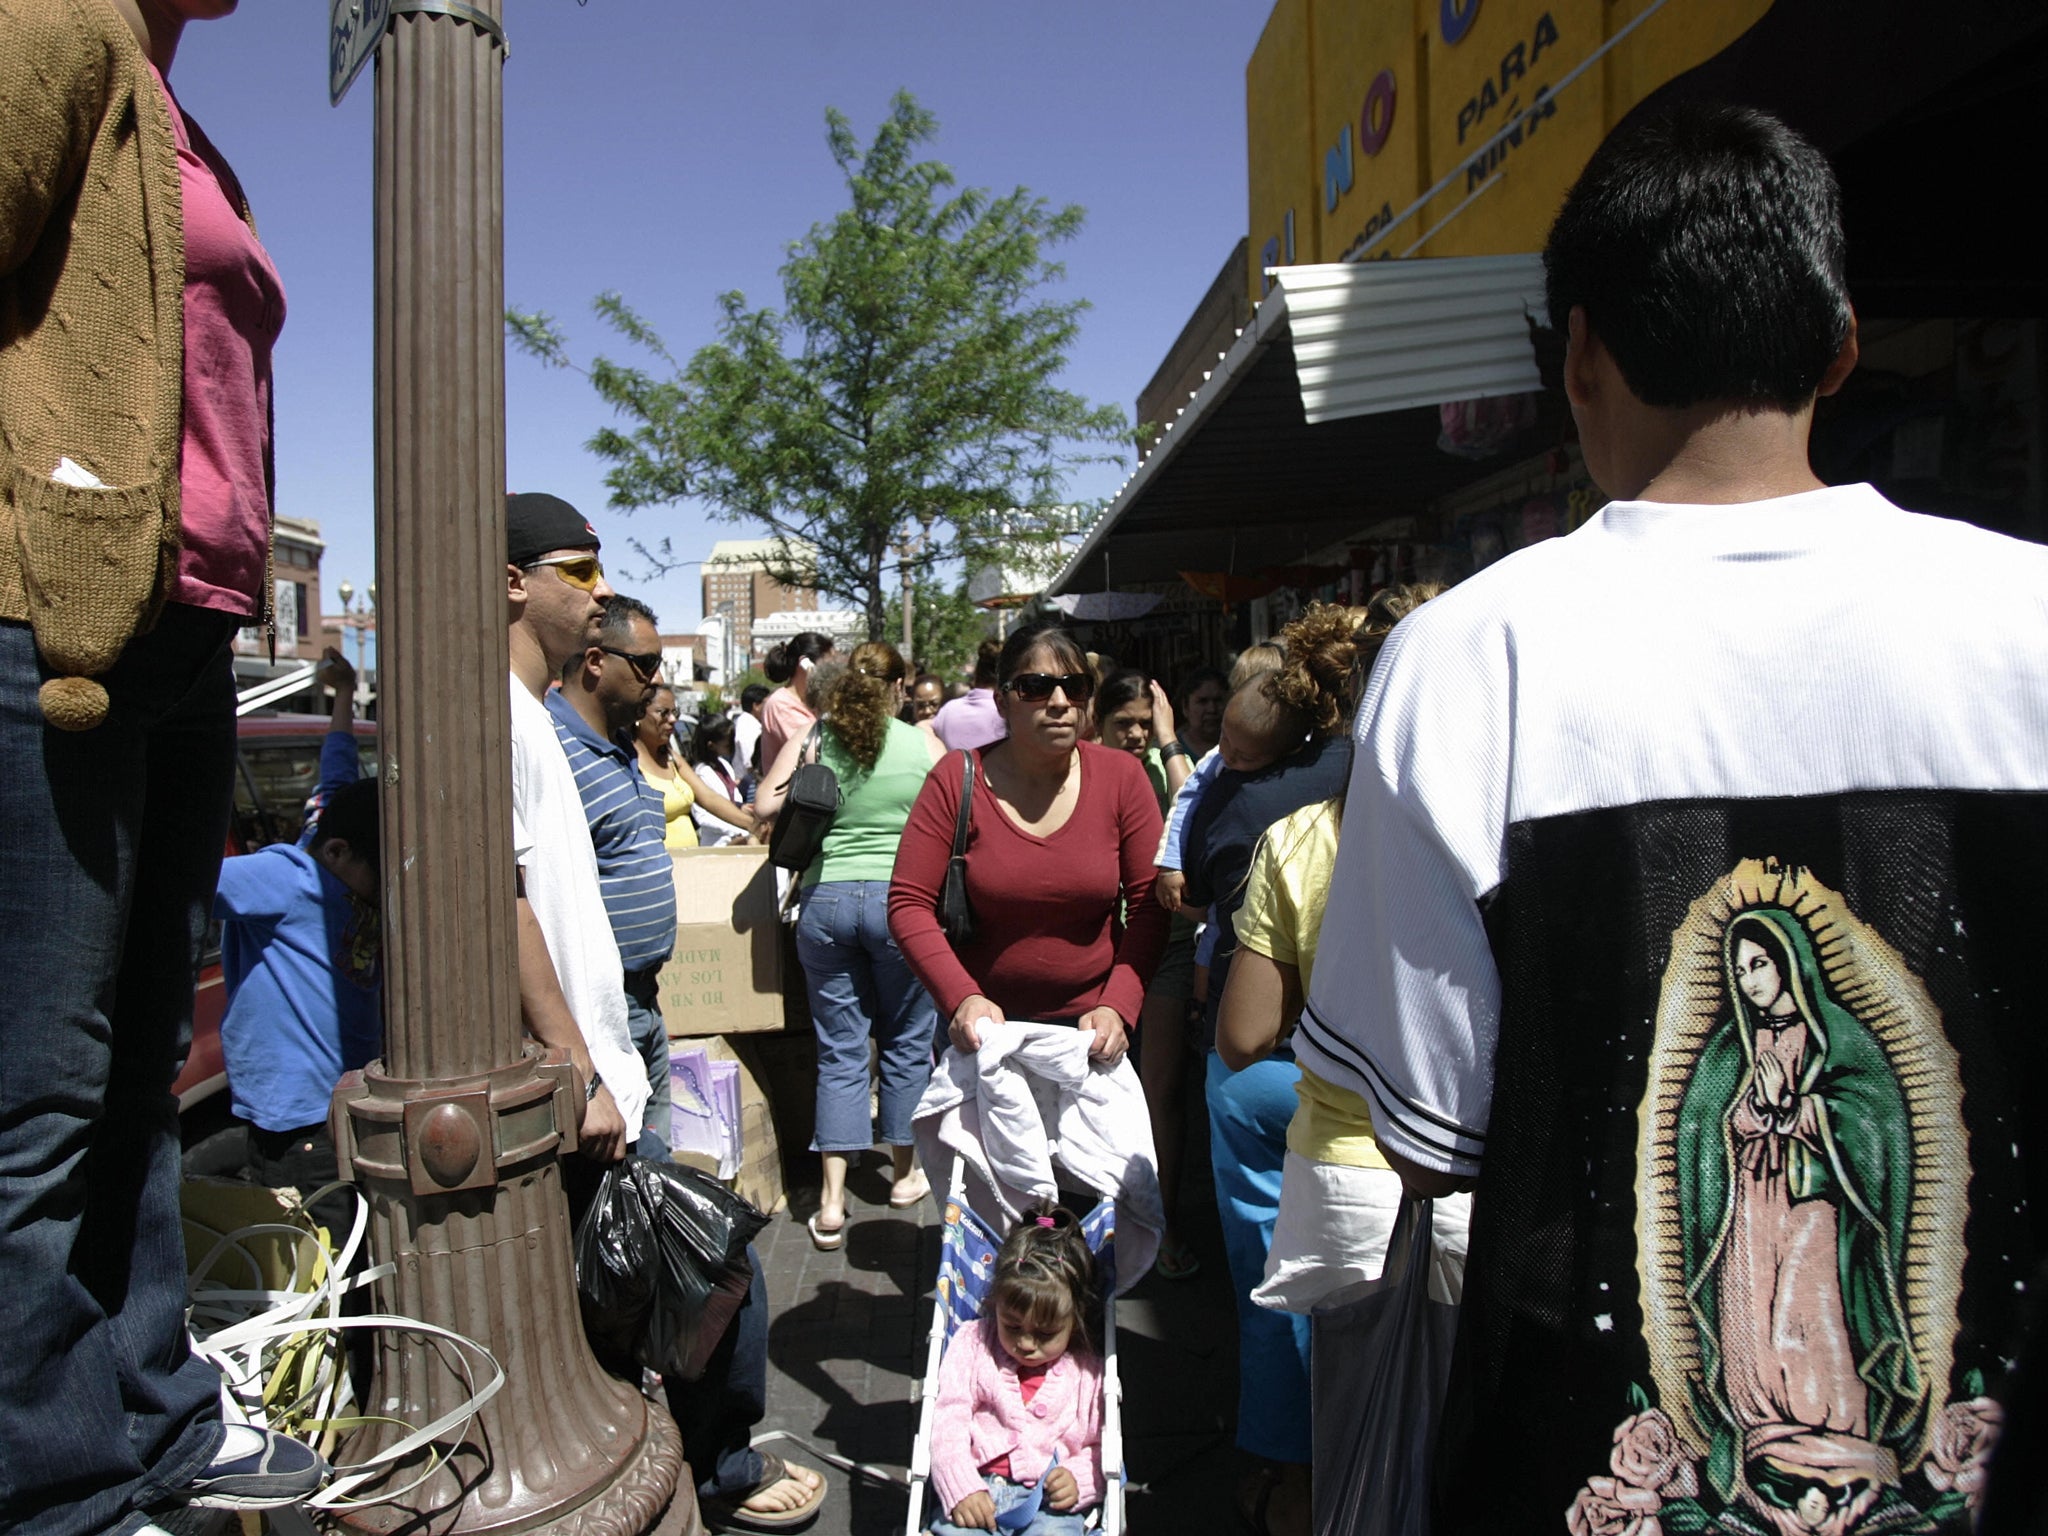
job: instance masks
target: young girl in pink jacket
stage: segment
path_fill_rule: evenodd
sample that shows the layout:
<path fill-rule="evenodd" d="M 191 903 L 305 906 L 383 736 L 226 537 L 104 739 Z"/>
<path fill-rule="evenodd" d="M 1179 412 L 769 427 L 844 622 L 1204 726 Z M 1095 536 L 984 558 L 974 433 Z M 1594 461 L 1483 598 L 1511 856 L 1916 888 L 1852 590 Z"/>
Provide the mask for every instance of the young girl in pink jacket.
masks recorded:
<path fill-rule="evenodd" d="M 949 1518 L 932 1522 L 932 1536 L 997 1530 L 997 1516 L 1030 1505 L 1037 1512 L 1022 1524 L 1005 1524 L 1006 1536 L 1080 1536 L 1084 1512 L 1101 1499 L 1102 1374 L 1087 1335 L 1086 1318 L 1093 1289 L 1094 1265 L 1076 1216 L 1044 1200 L 1012 1232 L 997 1255 L 991 1288 L 979 1322 L 955 1336 L 941 1366 L 932 1455 L 931 1484 Z"/>

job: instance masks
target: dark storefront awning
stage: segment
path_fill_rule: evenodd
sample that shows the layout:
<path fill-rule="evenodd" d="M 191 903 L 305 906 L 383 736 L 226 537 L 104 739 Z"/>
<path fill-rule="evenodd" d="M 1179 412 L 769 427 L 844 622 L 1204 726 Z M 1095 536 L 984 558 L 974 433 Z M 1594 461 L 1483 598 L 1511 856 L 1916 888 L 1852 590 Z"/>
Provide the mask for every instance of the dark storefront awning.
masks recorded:
<path fill-rule="evenodd" d="M 1054 594 L 1171 579 L 1183 569 L 1248 573 L 1306 559 L 1313 551 L 1386 519 L 1412 515 L 1471 477 L 1471 464 L 1438 448 L 1441 403 L 1531 392 L 1540 386 L 1530 326 L 1542 307 L 1540 258 L 1508 256 L 1285 268 L 1237 341 L 1119 493 L 1047 590 Z"/>

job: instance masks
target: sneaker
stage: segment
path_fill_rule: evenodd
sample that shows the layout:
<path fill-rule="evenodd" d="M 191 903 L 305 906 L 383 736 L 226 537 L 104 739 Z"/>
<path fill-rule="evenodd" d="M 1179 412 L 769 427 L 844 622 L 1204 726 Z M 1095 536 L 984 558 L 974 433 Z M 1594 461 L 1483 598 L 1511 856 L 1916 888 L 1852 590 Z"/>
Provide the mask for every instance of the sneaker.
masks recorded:
<path fill-rule="evenodd" d="M 225 1509 L 259 1509 L 296 1504 L 318 1490 L 332 1471 L 325 1459 L 309 1447 L 275 1431 L 240 1425 L 227 1426 L 222 1446 L 205 1470 L 175 1497 L 191 1506 Z"/>

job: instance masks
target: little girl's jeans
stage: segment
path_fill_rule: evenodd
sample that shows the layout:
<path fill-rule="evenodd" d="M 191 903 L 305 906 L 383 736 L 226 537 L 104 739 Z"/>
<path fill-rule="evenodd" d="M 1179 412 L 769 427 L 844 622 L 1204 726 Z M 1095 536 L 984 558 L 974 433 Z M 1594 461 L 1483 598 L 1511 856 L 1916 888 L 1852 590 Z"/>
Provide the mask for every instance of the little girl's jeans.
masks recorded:
<path fill-rule="evenodd" d="M 1002 1536 L 1081 1536 L 1085 1529 L 1085 1512 L 1078 1509 L 1059 1512 L 1041 1506 L 1036 1516 L 1023 1527 L 1007 1532 Z M 985 1482 L 999 1516 L 1013 1507 L 1030 1499 L 1033 1488 L 991 1475 Z M 932 1520 L 928 1528 L 932 1536 L 986 1536 L 985 1532 L 955 1525 L 945 1518 Z"/>

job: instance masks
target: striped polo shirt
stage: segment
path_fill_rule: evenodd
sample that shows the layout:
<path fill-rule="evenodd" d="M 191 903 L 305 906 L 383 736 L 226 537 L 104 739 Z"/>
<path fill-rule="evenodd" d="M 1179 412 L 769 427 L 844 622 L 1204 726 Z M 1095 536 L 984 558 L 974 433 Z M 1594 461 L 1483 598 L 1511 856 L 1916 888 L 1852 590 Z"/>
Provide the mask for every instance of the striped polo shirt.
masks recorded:
<path fill-rule="evenodd" d="M 557 688 L 549 692 L 547 704 L 573 773 L 589 826 L 598 865 L 600 889 L 625 970 L 632 973 L 660 965 L 673 951 L 676 922 L 673 863 L 664 845 L 665 823 L 661 797 L 644 779 L 632 750 L 605 739 L 589 726 Z"/>

